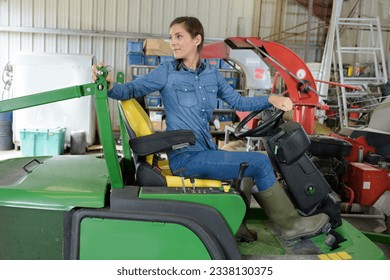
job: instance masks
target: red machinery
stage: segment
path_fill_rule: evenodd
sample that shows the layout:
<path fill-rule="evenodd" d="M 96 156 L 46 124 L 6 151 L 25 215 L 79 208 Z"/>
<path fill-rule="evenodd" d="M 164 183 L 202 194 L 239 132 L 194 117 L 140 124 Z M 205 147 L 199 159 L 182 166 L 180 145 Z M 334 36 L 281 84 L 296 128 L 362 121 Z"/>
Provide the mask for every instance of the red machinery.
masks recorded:
<path fill-rule="evenodd" d="M 382 196 L 385 191 L 390 191 L 389 171 L 366 163 L 352 162 L 349 166 L 346 176 L 345 184 L 353 190 L 353 194 L 349 194 L 349 196 L 353 195 L 353 201 L 363 206 L 370 206 L 374 205 L 377 200 Z"/>
<path fill-rule="evenodd" d="M 282 76 L 290 97 L 295 105 L 294 112 L 294 121 L 299 122 L 309 135 L 313 134 L 316 120 L 315 109 L 328 109 L 328 106 L 319 103 L 318 94 L 316 90 L 316 82 L 304 61 L 295 53 L 283 45 L 273 42 L 265 41 L 255 37 L 231 37 L 222 42 L 208 44 L 203 47 L 202 58 L 215 58 L 231 60 L 238 64 L 247 76 L 247 86 L 252 87 L 256 81 L 264 80 L 259 86 L 271 89 L 271 79 L 267 76 L 269 72 L 268 63 L 276 69 L 278 75 Z M 364 136 L 357 137 L 341 136 L 333 133 L 331 138 L 336 139 L 333 143 L 322 141 L 324 145 L 320 148 L 325 151 L 318 157 L 324 157 L 316 161 L 320 170 L 324 171 L 325 175 L 329 180 L 332 187 L 341 196 L 345 199 L 366 206 L 371 206 L 388 190 L 390 194 L 390 178 L 389 163 L 384 168 L 371 163 L 362 162 L 367 155 L 375 154 L 375 147 L 368 144 Z M 337 153 L 326 153 L 335 145 L 339 145 L 338 141 L 345 141 L 350 143 L 350 149 L 344 157 Z M 248 58 L 249 53 L 256 53 L 259 60 L 264 60 L 267 64 L 261 63 L 253 67 L 254 61 Z M 343 166 L 341 174 L 337 169 L 341 164 Z M 237 54 L 245 51 L 243 55 Z"/>
<path fill-rule="evenodd" d="M 318 95 L 316 89 L 315 81 L 309 69 L 302 59 L 295 53 L 283 45 L 274 42 L 264 41 L 255 37 L 230 37 L 224 41 L 203 46 L 202 58 L 211 58 L 230 59 L 237 63 L 242 69 L 246 69 L 245 64 L 245 58 L 241 59 L 237 56 L 232 57 L 233 50 L 250 50 L 255 51 L 258 55 L 262 57 L 264 61 L 272 65 L 283 78 L 286 85 L 289 91 L 289 96 L 295 105 L 294 120 L 300 123 L 308 134 L 313 134 L 315 121 L 315 109 L 327 109 L 328 107 L 318 102 Z M 259 67 L 253 69 L 254 73 L 254 79 L 264 79 L 263 73 L 268 71 L 268 69 L 264 69 L 264 65 L 260 63 Z"/>
<path fill-rule="evenodd" d="M 376 154 L 376 148 L 368 144 L 366 138 L 363 136 L 352 138 L 332 133 L 330 136 L 348 141 L 352 145 L 349 154 L 343 158 L 349 163 L 342 182 L 345 184 L 346 195 L 350 205 L 353 202 L 363 206 L 372 206 L 386 191 L 390 191 L 390 169 L 383 166 L 387 164 L 386 163 L 381 155 Z"/>

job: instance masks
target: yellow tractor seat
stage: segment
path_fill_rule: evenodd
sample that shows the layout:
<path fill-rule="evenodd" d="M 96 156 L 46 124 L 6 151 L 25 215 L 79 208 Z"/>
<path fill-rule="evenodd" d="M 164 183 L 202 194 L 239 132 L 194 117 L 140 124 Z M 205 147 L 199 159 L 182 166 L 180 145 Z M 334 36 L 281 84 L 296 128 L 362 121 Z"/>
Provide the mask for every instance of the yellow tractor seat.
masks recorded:
<path fill-rule="evenodd" d="M 140 104 L 134 99 L 119 101 L 119 110 L 129 138 L 129 144 L 131 148 L 136 169 L 136 182 L 141 186 L 157 186 L 180 187 L 184 185 L 187 187 L 222 187 L 222 182 L 218 180 L 202 179 L 193 178 L 192 183 L 190 179 L 172 175 L 167 159 L 161 160 L 159 154 L 167 152 L 171 150 L 178 149 L 195 144 L 195 134 L 190 130 L 186 130 L 168 131 L 155 133 L 151 120 Z"/>

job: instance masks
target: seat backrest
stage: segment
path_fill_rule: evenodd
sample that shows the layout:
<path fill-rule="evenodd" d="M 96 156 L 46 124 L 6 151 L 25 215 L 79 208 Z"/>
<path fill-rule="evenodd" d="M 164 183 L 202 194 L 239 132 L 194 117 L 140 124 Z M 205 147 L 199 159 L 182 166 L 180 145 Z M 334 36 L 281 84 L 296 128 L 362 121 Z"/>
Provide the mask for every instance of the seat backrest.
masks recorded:
<path fill-rule="evenodd" d="M 128 100 L 119 101 L 120 109 L 123 121 L 130 139 L 148 135 L 155 133 L 152 123 L 149 117 L 145 111 L 136 99 L 130 99 Z M 152 165 L 153 162 L 153 155 L 147 155 L 145 161 Z M 134 158 L 137 162 L 137 156 L 133 155 Z"/>
<path fill-rule="evenodd" d="M 131 129 L 135 135 L 130 137 L 139 137 L 155 133 L 152 123 L 149 117 L 145 111 L 139 103 L 135 99 L 126 100 L 119 101 L 123 111 L 123 115 L 131 128 Z"/>

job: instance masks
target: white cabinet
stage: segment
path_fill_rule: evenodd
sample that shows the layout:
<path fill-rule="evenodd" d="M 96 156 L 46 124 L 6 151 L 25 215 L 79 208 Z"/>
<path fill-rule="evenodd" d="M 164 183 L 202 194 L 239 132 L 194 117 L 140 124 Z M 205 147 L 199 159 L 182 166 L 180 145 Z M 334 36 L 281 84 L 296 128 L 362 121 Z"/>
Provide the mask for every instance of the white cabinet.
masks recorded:
<path fill-rule="evenodd" d="M 37 53 L 19 53 L 10 60 L 13 67 L 13 78 L 12 91 L 13 97 L 18 97 L 61 88 L 84 84 L 91 83 L 91 67 L 94 60 L 94 56 L 88 55 L 76 55 Z M 93 97 L 89 96 L 18 110 L 13 112 L 13 139 L 15 146 L 20 146 L 20 130 L 26 128 L 47 128 L 66 127 L 65 145 L 70 146 L 70 133 L 73 131 L 86 131 L 86 144 L 91 145 L 95 142 L 96 122 L 96 118 Z"/>

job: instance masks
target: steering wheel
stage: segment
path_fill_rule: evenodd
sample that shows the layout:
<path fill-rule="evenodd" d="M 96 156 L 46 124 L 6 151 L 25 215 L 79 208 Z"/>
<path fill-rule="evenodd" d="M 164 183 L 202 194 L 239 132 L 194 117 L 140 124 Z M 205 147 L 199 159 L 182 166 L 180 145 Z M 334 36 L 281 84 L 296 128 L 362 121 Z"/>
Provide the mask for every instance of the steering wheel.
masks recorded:
<path fill-rule="evenodd" d="M 242 131 L 244 126 L 257 115 L 264 110 L 254 111 L 252 112 L 248 115 L 242 120 L 240 122 L 236 127 L 234 131 L 234 135 L 239 138 L 242 137 L 253 136 L 260 137 L 265 136 L 271 131 L 272 131 L 279 125 L 283 115 L 284 111 L 277 109 L 268 119 L 259 122 L 258 126 L 252 129 L 246 131 Z"/>

